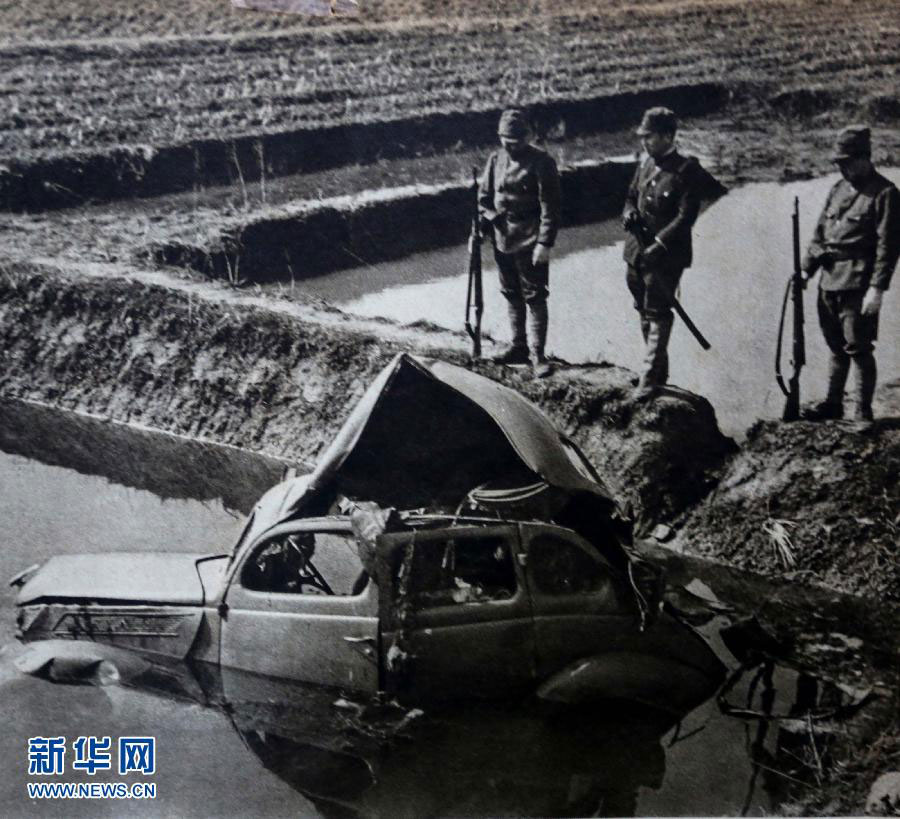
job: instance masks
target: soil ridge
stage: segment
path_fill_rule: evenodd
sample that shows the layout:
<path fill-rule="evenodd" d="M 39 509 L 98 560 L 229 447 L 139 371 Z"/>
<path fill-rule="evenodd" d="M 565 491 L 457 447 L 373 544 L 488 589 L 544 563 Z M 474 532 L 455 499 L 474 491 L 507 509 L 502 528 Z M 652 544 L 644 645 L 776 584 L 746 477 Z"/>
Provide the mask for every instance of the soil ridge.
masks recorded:
<path fill-rule="evenodd" d="M 640 532 L 682 513 L 714 485 L 714 474 L 735 445 L 719 431 L 712 407 L 705 398 L 669 389 L 654 402 L 633 402 L 630 371 L 607 364 L 563 366 L 549 379 L 534 381 L 528 371 L 469 360 L 463 335 L 420 327 L 406 331 L 394 323 L 358 320 L 337 311 L 287 304 L 283 310 L 239 302 L 226 287 L 199 297 L 193 283 L 148 284 L 123 276 L 72 274 L 34 263 L 0 267 L 0 346 L 4 351 L 0 396 L 25 399 L 242 447 L 288 461 L 313 461 L 328 443 L 373 378 L 397 352 L 408 351 L 461 364 L 517 389 L 543 409 L 555 424 L 580 445 L 615 494 L 630 506 Z"/>

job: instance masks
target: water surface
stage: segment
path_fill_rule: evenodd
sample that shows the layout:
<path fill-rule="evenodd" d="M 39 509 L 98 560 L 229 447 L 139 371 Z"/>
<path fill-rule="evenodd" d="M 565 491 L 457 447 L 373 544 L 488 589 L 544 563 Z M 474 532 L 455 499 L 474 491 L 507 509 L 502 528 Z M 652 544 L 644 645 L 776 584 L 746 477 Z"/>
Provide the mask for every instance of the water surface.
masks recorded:
<path fill-rule="evenodd" d="M 788 184 L 762 183 L 735 189 L 704 212 L 695 227 L 695 262 L 682 279 L 681 302 L 714 347 L 705 353 L 677 319 L 670 347 L 671 382 L 711 399 L 724 432 L 737 435 L 759 417 L 780 417 L 784 401 L 773 377 L 778 317 L 785 286 L 792 269 L 791 218 L 794 196 L 799 197 L 801 210 L 801 245 L 805 247 L 828 190 L 838 176 Z M 607 361 L 637 370 L 642 357 L 640 330 L 625 282 L 621 231 L 615 222 L 562 230 L 551 269 L 549 353 L 572 363 Z M 318 295 L 338 303 L 345 310 L 367 316 L 387 316 L 406 324 L 423 318 L 445 327 L 462 330 L 466 292 L 466 248 L 454 248 L 419 255 L 396 263 L 379 264 L 327 276 L 309 283 Z M 814 285 L 807 290 L 805 304 L 808 367 L 803 371 L 801 388 L 804 400 L 820 397 L 824 388 L 827 352 L 817 325 Z M 887 293 L 882 311 L 878 357 L 881 382 L 900 376 L 900 308 L 893 290 Z M 507 340 L 510 334 L 490 248 L 485 244 L 485 301 L 484 330 L 496 339 Z M 900 183 L 900 169 L 890 169 L 885 175 Z M 790 371 L 786 355 L 783 369 Z"/>
<path fill-rule="evenodd" d="M 311 781 L 321 791 L 323 780 L 307 750 L 293 743 L 277 702 L 269 702 L 274 718 L 260 719 L 262 712 L 234 713 L 117 686 L 62 685 L 19 674 L 9 663 L 10 650 L 0 654 L 0 705 L 5 727 L 0 738 L 0 814 L 7 816 L 216 816 L 356 815 L 389 817 L 426 815 L 581 815 L 595 810 L 614 815 L 763 815 L 772 812 L 783 789 L 784 777 L 754 767 L 761 750 L 775 755 L 780 739 L 775 729 L 749 752 L 750 728 L 745 722 L 724 716 L 710 700 L 674 727 L 639 709 L 618 709 L 605 714 L 570 714 L 568 721 L 548 722 L 532 710 L 463 709 L 427 728 L 424 741 L 402 744 L 385 759 L 374 788 L 357 793 L 358 769 L 336 769 L 325 777 L 329 798 L 309 790 Z M 5 578 L 29 564 L 59 553 L 161 550 L 219 552 L 231 546 L 241 521 L 216 504 L 160 499 L 150 493 L 115 485 L 104 479 L 0 453 L 0 512 L 7 534 L 0 556 L 0 574 Z M 157 801 L 150 802 L 28 802 L 25 793 L 29 736 L 155 735 L 158 745 Z M 0 644 L 10 641 L 14 616 L 12 594 L 4 585 L 0 598 Z M 775 709 L 787 710 L 793 701 L 795 673 L 777 671 Z M 735 662 L 719 639 L 715 620 L 704 629 L 716 650 L 732 667 Z M 731 695 L 741 701 L 748 691 L 748 677 Z M 86 775 L 70 771 L 64 781 L 85 781 Z M 118 780 L 102 773 L 96 781 Z"/>

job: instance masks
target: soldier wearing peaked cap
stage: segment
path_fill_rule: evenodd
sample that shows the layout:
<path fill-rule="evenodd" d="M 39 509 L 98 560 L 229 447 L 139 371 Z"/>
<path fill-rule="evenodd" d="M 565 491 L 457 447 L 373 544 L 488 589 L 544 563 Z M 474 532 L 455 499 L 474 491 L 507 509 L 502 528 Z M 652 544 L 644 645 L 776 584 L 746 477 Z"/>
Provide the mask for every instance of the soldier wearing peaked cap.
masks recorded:
<path fill-rule="evenodd" d="M 806 280 L 821 271 L 817 304 L 820 327 L 831 354 L 825 400 L 803 411 L 802 416 L 810 421 L 842 418 L 844 391 L 851 363 L 854 370 L 855 419 L 865 422 L 872 420 L 872 402 L 877 376 L 874 348 L 883 292 L 888 289 L 900 252 L 900 195 L 896 186 L 876 171 L 871 161 L 871 132 L 866 126 L 855 125 L 844 128 L 838 135 L 832 157 L 842 176 L 829 193 L 802 264 Z"/>
<path fill-rule="evenodd" d="M 646 111 L 637 132 L 647 157 L 638 168 L 628 189 L 622 222 L 629 232 L 624 246 L 624 258 L 627 264 L 627 283 L 640 317 L 640 325 L 645 347 L 645 354 L 638 386 L 638 395 L 647 395 L 656 387 L 667 383 L 669 371 L 668 344 L 673 324 L 672 299 L 684 270 L 692 263 L 692 228 L 699 212 L 703 172 L 696 159 L 683 157 L 674 145 L 677 126 L 675 114 L 669 108 L 655 107 Z M 644 247 L 640 237 L 653 236 L 652 241 Z"/>
<path fill-rule="evenodd" d="M 495 360 L 501 363 L 531 363 L 535 377 L 547 376 L 551 371 L 545 352 L 548 323 L 549 261 L 559 226 L 561 201 L 559 174 L 554 160 L 545 152 L 530 144 L 531 128 L 525 113 L 516 107 L 503 111 L 497 131 L 501 147 L 490 156 L 479 184 L 479 210 L 483 218 L 493 229 L 495 258 L 498 266 L 501 290 L 507 302 L 512 338 L 511 346 Z"/>

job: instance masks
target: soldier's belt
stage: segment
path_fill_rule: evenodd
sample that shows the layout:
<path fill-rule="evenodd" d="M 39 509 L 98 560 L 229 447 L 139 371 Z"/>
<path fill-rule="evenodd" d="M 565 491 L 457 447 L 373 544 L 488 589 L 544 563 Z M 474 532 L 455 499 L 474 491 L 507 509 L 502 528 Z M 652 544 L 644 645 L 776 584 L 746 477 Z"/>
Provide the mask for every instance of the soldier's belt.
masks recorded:
<path fill-rule="evenodd" d="M 826 253 L 831 261 L 863 261 L 870 257 L 873 253 L 875 249 L 865 248 L 855 251 L 832 249 L 826 249 Z"/>

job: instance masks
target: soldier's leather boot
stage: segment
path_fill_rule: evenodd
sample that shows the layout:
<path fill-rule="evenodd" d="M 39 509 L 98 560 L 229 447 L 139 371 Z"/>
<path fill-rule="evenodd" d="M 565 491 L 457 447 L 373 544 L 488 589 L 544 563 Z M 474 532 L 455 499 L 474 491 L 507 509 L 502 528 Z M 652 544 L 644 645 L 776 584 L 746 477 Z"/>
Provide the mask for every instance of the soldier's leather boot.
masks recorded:
<path fill-rule="evenodd" d="M 801 419 L 811 421 L 835 420 L 843 418 L 843 398 L 849 367 L 849 358 L 844 355 L 832 355 L 829 362 L 828 385 L 825 399 L 801 410 Z"/>
<path fill-rule="evenodd" d="M 647 319 L 647 338 L 645 356 L 642 372 L 637 388 L 636 397 L 642 397 L 652 392 L 655 387 L 667 384 L 669 364 L 667 348 L 674 320 L 672 316 Z"/>
<path fill-rule="evenodd" d="M 507 303 L 512 339 L 510 346 L 492 359 L 495 363 L 506 364 L 529 364 L 529 358 L 526 337 L 526 307 L 524 301 L 519 300 L 514 301 L 508 299 Z"/>
<path fill-rule="evenodd" d="M 551 374 L 553 370 L 552 366 L 545 356 L 545 349 L 548 324 L 548 305 L 546 301 L 530 304 L 529 309 L 528 335 L 529 339 L 529 355 L 533 371 L 534 377 L 539 378 L 545 377 Z"/>
<path fill-rule="evenodd" d="M 874 356 L 871 352 L 863 355 L 854 356 L 853 360 L 854 368 L 854 395 L 855 401 L 854 420 L 865 423 L 873 421 L 872 403 L 877 379 L 877 369 Z"/>

